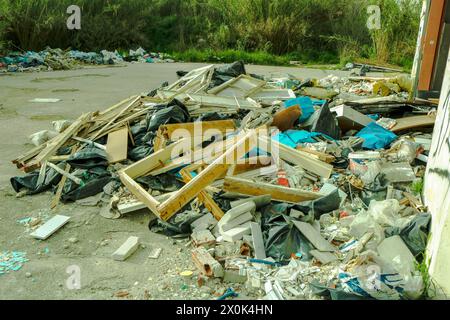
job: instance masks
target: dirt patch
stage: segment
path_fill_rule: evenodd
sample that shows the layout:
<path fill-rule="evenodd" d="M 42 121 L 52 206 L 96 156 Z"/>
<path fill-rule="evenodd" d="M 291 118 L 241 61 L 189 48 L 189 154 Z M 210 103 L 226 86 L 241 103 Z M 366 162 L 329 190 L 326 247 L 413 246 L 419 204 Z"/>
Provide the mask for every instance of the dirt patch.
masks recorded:
<path fill-rule="evenodd" d="M 59 115 L 35 115 L 28 117 L 32 120 L 43 121 L 52 121 L 61 120 L 65 120 L 65 118 L 63 116 Z"/>
<path fill-rule="evenodd" d="M 81 90 L 78 89 L 55 89 L 51 91 L 54 93 L 58 93 L 73 92 L 77 92 Z"/>
<path fill-rule="evenodd" d="M 40 83 L 48 81 L 65 81 L 70 80 L 75 78 L 90 77 L 101 77 L 105 78 L 106 77 L 110 77 L 110 75 L 98 74 L 85 74 L 81 75 L 72 76 L 60 77 L 52 77 L 40 78 L 36 78 L 30 81 L 36 83 Z"/>

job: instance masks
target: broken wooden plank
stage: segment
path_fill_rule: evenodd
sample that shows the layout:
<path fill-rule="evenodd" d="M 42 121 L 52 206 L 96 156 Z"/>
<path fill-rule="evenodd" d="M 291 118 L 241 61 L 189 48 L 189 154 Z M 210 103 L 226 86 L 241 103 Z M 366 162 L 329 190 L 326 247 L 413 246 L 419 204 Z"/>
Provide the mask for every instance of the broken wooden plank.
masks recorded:
<path fill-rule="evenodd" d="M 56 215 L 32 233 L 31 234 L 32 237 L 42 240 L 45 240 L 67 223 L 70 219 L 70 217 L 61 215 Z"/>
<path fill-rule="evenodd" d="M 317 159 L 326 163 L 330 163 L 329 164 L 335 161 L 335 157 L 326 153 L 321 152 L 307 148 L 297 146 L 296 150 L 310 154 L 314 157 L 317 157 Z"/>
<path fill-rule="evenodd" d="M 142 176 L 150 172 L 156 168 L 162 166 L 169 160 L 178 156 L 179 156 L 179 152 L 176 150 L 180 150 L 190 149 L 190 142 L 186 139 L 182 139 L 162 149 L 124 169 L 123 172 L 127 174 L 132 179 Z"/>
<path fill-rule="evenodd" d="M 58 150 L 60 148 L 73 136 L 77 134 L 88 122 L 91 118 L 93 114 L 91 113 L 84 114 L 71 124 L 69 128 L 68 128 L 58 135 L 55 139 L 50 141 L 46 146 L 33 160 L 28 163 L 22 168 L 25 172 L 29 172 L 33 171 L 41 166 L 43 162 L 55 154 Z"/>
<path fill-rule="evenodd" d="M 45 164 L 47 165 L 57 172 L 71 180 L 78 185 L 82 185 L 84 184 L 82 180 L 80 178 L 76 177 L 68 172 L 59 168 L 59 167 L 50 162 L 46 162 Z"/>
<path fill-rule="evenodd" d="M 218 133 L 224 134 L 231 131 L 232 132 L 236 130 L 235 124 L 233 120 L 218 120 L 216 121 L 207 121 L 187 123 L 161 125 L 158 130 L 163 137 L 170 140 L 179 139 L 186 136 L 188 133 L 190 137 L 198 136 L 202 136 L 207 135 L 208 131 L 213 132 L 208 136 L 212 136 Z"/>
<path fill-rule="evenodd" d="M 50 141 L 42 151 L 32 160 L 23 167 L 25 172 L 29 172 L 33 171 L 41 166 L 43 162 L 52 156 L 63 146 L 65 142 L 73 136 L 77 134 L 86 124 L 91 118 L 93 114 L 92 113 L 88 113 L 82 115 L 65 130 L 54 139 Z"/>
<path fill-rule="evenodd" d="M 278 155 L 281 159 L 296 165 L 300 166 L 304 169 L 319 176 L 327 179 L 330 177 L 333 170 L 333 166 L 312 157 L 307 153 L 291 148 L 272 139 L 270 139 L 267 135 L 259 134 L 259 141 L 260 142 L 259 149 L 270 149 L 264 151 L 270 152 L 275 159 Z"/>
<path fill-rule="evenodd" d="M 161 204 L 155 199 L 144 189 L 129 176 L 126 174 L 126 170 L 121 172 L 119 172 L 119 176 L 122 182 L 134 196 L 147 206 L 151 211 L 159 217 L 159 213 L 157 207 Z"/>
<path fill-rule="evenodd" d="M 51 203 L 50 208 L 53 209 L 57 206 L 60 200 L 65 183 L 66 183 L 67 177 L 66 175 L 63 175 L 58 185 L 56 194 Z M 67 163 L 64 172 L 69 173 L 70 171 L 71 166 L 68 164 Z"/>
<path fill-rule="evenodd" d="M 224 215 L 224 213 L 222 210 L 213 199 L 206 191 L 201 191 L 197 196 L 197 197 L 207 210 L 211 212 L 215 218 L 215 219 L 219 221 Z M 184 169 L 180 170 L 180 174 L 182 177 L 185 183 L 189 183 L 192 179 L 191 173 Z"/>
<path fill-rule="evenodd" d="M 424 115 L 418 116 L 408 117 L 397 119 L 395 119 L 397 123 L 391 130 L 393 132 L 399 132 L 405 130 L 417 128 L 427 127 L 434 126 L 436 120 L 436 116 L 435 114 L 431 114 L 429 115 Z"/>
<path fill-rule="evenodd" d="M 91 140 L 95 140 L 100 137 L 101 137 L 101 134 L 111 128 L 111 127 L 117 119 L 121 117 L 123 114 L 131 108 L 140 100 L 140 96 L 137 96 L 136 98 L 132 100 L 133 101 L 122 110 L 113 117 L 107 124 L 102 126 L 94 135 Z"/>
<path fill-rule="evenodd" d="M 55 194 L 55 196 L 52 201 L 50 207 L 52 210 L 56 208 L 60 200 L 67 179 L 67 175 L 63 175 L 58 185 L 57 190 Z M 74 154 L 75 154 L 79 147 L 80 146 L 76 145 L 72 147 L 69 157 Z M 67 163 L 63 172 L 70 173 L 71 165 Z"/>
<path fill-rule="evenodd" d="M 299 189 L 289 188 L 286 187 L 248 180 L 235 177 L 226 177 L 224 180 L 224 186 L 223 188 L 225 191 L 239 193 L 254 196 L 270 195 L 273 200 L 292 203 L 296 203 L 304 201 L 313 200 L 322 196 L 320 194 Z"/>
<path fill-rule="evenodd" d="M 123 161 L 127 159 L 128 143 L 128 126 L 108 134 L 108 137 L 106 147 L 106 152 L 108 156 L 108 160 L 110 164 L 112 164 Z"/>

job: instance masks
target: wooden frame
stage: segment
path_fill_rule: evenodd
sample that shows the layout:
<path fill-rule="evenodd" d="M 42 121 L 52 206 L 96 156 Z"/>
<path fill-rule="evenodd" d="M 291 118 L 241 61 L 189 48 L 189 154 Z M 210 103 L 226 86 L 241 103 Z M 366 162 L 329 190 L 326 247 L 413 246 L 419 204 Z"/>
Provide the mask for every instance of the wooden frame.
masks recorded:
<path fill-rule="evenodd" d="M 262 90 L 267 83 L 264 81 L 243 74 L 226 82 L 221 85 L 209 90 L 209 94 L 225 97 L 231 97 L 246 98 Z"/>
<path fill-rule="evenodd" d="M 186 148 L 187 144 L 191 145 L 187 139 L 183 139 L 174 143 L 144 159 L 119 172 L 119 177 L 126 187 L 156 215 L 162 220 L 167 221 L 175 214 L 206 188 L 210 184 L 227 171 L 229 165 L 246 154 L 250 150 L 256 146 L 256 138 L 255 131 L 251 130 L 245 134 L 242 138 L 238 135 L 238 140 L 220 156 L 179 190 L 162 203 L 159 202 L 137 183 L 134 180 L 139 177 L 143 176 L 171 160 L 174 152 L 176 153 L 177 148 Z"/>

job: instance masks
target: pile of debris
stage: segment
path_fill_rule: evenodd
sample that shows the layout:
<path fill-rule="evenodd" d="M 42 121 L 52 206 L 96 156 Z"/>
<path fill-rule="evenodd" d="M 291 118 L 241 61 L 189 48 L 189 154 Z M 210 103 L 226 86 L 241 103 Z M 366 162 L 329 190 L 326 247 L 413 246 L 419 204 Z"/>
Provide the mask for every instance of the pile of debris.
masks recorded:
<path fill-rule="evenodd" d="M 36 147 L 13 161 L 27 176 L 10 178 L 13 188 L 23 196 L 54 189 L 53 208 L 60 202 L 91 201 L 102 206 L 100 213 L 105 218 L 117 219 L 138 210 L 147 209 L 158 218 L 150 222 L 149 229 L 169 236 L 190 237 L 193 261 L 202 277 L 219 278 L 228 283 L 243 283 L 253 296 L 268 299 L 418 299 L 427 288 L 418 267 L 423 261 L 431 217 L 422 203 L 420 190 L 431 142 L 435 105 L 421 101 L 409 101 L 401 85 L 397 93 L 381 97 L 376 90 L 354 93 L 359 99 L 347 99 L 349 79 L 330 77 L 320 80 L 296 79 L 289 75 L 266 78 L 247 74 L 243 62 L 218 67 L 211 65 L 187 72 L 177 72 L 181 79 L 170 85 L 166 83 L 146 95 L 131 97 L 104 111 L 84 114 L 74 121 L 57 121 L 51 134 L 40 134 Z M 132 237 L 114 255 L 115 260 L 124 260 L 139 246 L 139 239 Z M 69 220 L 58 215 L 50 227 L 34 231 L 35 236 L 44 239 Z M 379 80 L 362 78 L 359 84 L 370 83 L 374 87 Z M 233 298 L 237 293 L 231 290 L 224 296 Z"/>
<path fill-rule="evenodd" d="M 16 52 L 11 52 L 8 56 L 0 57 L 0 72 L 32 72 L 41 71 L 68 70 L 80 68 L 84 65 L 107 65 L 122 64 L 128 62 L 152 63 L 175 62 L 167 54 L 147 52 L 142 48 L 135 50 L 129 50 L 128 54 L 121 55 L 117 50 L 113 52 L 104 50 L 99 53 L 93 52 L 84 52 L 76 50 L 65 50 L 48 48 L 40 52 L 29 51 L 24 53 Z"/>

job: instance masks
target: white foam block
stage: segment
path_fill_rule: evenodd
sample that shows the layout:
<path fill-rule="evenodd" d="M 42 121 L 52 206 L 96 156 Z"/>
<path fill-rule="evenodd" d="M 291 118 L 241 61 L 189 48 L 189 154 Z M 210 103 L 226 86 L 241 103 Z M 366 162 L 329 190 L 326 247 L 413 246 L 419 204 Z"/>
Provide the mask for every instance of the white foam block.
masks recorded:
<path fill-rule="evenodd" d="M 51 236 L 54 233 L 69 221 L 70 217 L 60 215 L 56 215 L 32 233 L 31 234 L 32 237 L 42 240 L 44 240 Z"/>

